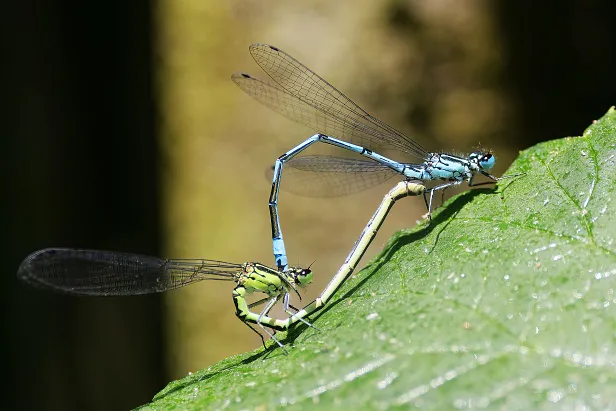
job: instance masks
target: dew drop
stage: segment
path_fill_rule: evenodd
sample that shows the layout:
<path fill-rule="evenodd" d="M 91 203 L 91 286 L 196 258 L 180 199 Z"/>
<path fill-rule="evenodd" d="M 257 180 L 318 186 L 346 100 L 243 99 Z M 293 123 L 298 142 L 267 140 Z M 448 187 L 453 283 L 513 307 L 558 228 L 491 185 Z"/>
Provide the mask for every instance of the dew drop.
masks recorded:
<path fill-rule="evenodd" d="M 379 316 L 380 315 L 376 312 L 369 314 L 366 318 L 366 320 L 370 321 L 378 318 Z"/>
<path fill-rule="evenodd" d="M 547 397 L 548 401 L 555 403 L 559 401 L 564 397 L 564 393 L 560 390 L 550 390 Z"/>

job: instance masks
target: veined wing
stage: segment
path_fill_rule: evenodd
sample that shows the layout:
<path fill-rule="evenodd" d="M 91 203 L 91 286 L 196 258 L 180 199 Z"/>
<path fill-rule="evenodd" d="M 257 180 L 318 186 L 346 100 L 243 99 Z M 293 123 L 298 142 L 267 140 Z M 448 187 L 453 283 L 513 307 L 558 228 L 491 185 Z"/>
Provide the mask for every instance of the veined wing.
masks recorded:
<path fill-rule="evenodd" d="M 328 82 L 291 56 L 278 48 L 265 44 L 255 43 L 250 46 L 249 50 L 254 59 L 275 82 L 291 95 L 338 123 L 338 129 L 331 130 L 319 129 L 315 131 L 327 134 L 331 132 L 332 137 L 338 137 L 363 146 L 368 142 L 378 146 L 384 146 L 406 152 L 419 158 L 423 161 L 427 153 L 418 143 L 384 122 L 372 116 Z M 256 95 L 244 90 L 260 101 L 262 100 Z M 344 129 L 340 130 L 340 124 L 345 124 Z"/>
<path fill-rule="evenodd" d="M 71 294 L 104 296 L 113 295 L 136 295 L 167 291 L 203 280 L 219 280 L 234 281 L 236 273 L 242 271 L 242 265 L 213 260 L 195 259 L 162 259 L 155 257 L 126 253 L 108 251 L 60 248 L 50 248 L 37 251 L 31 254 L 23 261 L 18 270 L 18 277 L 35 286 L 51 288 Z"/>
<path fill-rule="evenodd" d="M 280 188 L 294 194 L 307 197 L 338 197 L 362 191 L 378 185 L 399 174 L 395 171 L 372 160 L 354 159 L 322 155 L 299 156 L 285 163 L 284 178 Z M 268 171 L 268 177 L 271 181 L 273 173 L 272 167 Z"/>
<path fill-rule="evenodd" d="M 369 135 L 365 135 L 358 127 L 361 127 L 329 115 L 306 103 L 276 84 L 267 82 L 245 73 L 234 73 L 230 79 L 247 94 L 269 108 L 293 121 L 311 128 L 315 132 L 326 134 L 333 137 L 345 138 L 350 142 L 364 146 L 374 145 L 382 142 Z"/>

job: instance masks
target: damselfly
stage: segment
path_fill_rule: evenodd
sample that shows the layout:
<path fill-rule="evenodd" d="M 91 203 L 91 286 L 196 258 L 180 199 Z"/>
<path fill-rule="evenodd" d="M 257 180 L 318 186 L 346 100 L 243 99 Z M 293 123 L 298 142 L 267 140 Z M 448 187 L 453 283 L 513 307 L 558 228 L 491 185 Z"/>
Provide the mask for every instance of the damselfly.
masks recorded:
<path fill-rule="evenodd" d="M 283 307 L 286 314 L 293 315 L 292 310 L 299 311 L 289 303 L 289 294 L 292 290 L 301 298 L 297 287 L 303 288 L 313 281 L 310 268 L 293 267 L 284 272 L 253 262 L 238 264 L 215 260 L 197 259 L 162 259 L 155 257 L 127 253 L 108 251 L 64 248 L 48 248 L 31 253 L 21 264 L 18 270 L 18 277 L 32 285 L 53 289 L 75 295 L 106 296 L 122 296 L 147 294 L 171 290 L 204 280 L 233 281 L 237 284 L 232 293 L 237 317 L 261 337 L 264 346 L 263 336 L 249 323 L 256 324 L 284 349 L 283 344 L 270 332 L 264 326 L 277 330 L 284 330 L 289 325 L 283 320 L 275 319 L 268 316 L 273 306 L 282 298 Z M 245 298 L 253 293 L 264 293 L 267 297 L 249 304 Z M 261 313 L 252 313 L 251 308 L 266 303 Z M 298 321 L 311 325 L 300 317 Z"/>
<path fill-rule="evenodd" d="M 288 263 L 278 215 L 278 198 L 283 166 L 285 164 L 305 171 L 333 173 L 353 173 L 356 181 L 362 181 L 361 185 L 345 188 L 344 195 L 379 183 L 396 174 L 400 174 L 408 180 L 433 181 L 446 181 L 423 193 L 430 218 L 434 192 L 468 181 L 469 186 L 477 185 L 473 179 L 480 173 L 494 182 L 506 177 L 497 178 L 489 173 L 495 163 L 495 158 L 491 152 L 476 151 L 465 157 L 442 153 L 427 152 L 421 145 L 389 125 L 369 114 L 332 85 L 298 61 L 278 48 L 265 44 L 255 43 L 248 48 L 254 59 L 275 83 L 266 82 L 244 73 L 234 73 L 231 78 L 243 91 L 266 106 L 296 122 L 306 125 L 319 133 L 314 135 L 276 159 L 269 203 L 273 242 L 274 256 L 279 269 L 286 269 Z M 310 156 L 291 160 L 298 154 L 316 142 L 327 143 L 365 156 L 372 161 L 326 156 Z M 420 160 L 419 164 L 394 161 L 373 151 L 372 146 L 402 151 Z"/>
<path fill-rule="evenodd" d="M 154 257 L 119 252 L 62 248 L 42 249 L 31 254 L 20 264 L 17 276 L 33 286 L 48 288 L 76 295 L 107 296 L 137 295 L 168 291 L 204 280 L 236 281 L 237 285 L 233 291 L 233 298 L 238 318 L 263 338 L 249 323 L 257 324 L 284 350 L 283 344 L 263 326 L 280 331 L 286 330 L 293 324 L 300 322 L 312 327 L 304 318 L 320 310 L 350 276 L 372 241 L 393 205 L 397 200 L 410 195 L 422 195 L 426 187 L 422 185 L 404 181 L 399 183 L 386 195 L 362 232 L 343 264 L 318 298 L 299 311 L 289 303 L 289 292 L 293 291 L 299 294 L 297 287 L 305 287 L 313 280 L 310 268 L 293 267 L 284 272 L 256 263 L 235 264 L 221 261 L 200 259 L 179 259 L 165 260 Z M 282 298 L 284 310 L 290 316 L 283 320 L 269 317 L 269 311 Z M 264 293 L 268 296 L 249 305 L 244 297 L 256 292 Z M 259 313 L 251 312 L 252 307 L 265 303 L 265 308 Z"/>

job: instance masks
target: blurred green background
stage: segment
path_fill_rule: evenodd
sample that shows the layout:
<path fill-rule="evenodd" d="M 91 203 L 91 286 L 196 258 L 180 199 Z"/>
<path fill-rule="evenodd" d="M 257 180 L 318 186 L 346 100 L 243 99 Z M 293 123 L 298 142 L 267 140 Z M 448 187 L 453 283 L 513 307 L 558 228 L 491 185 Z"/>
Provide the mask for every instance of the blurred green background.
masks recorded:
<path fill-rule="evenodd" d="M 20 261 L 33 250 L 53 246 L 109 249 L 171 257 L 196 257 L 273 264 L 267 203 L 270 185 L 263 176 L 276 157 L 312 133 L 270 111 L 243 94 L 228 78 L 235 70 L 265 77 L 248 53 L 248 44 L 261 41 L 280 47 L 324 77 L 373 114 L 418 139 L 427 149 L 466 153 L 480 146 L 494 150 L 498 158 L 495 174 L 500 176 L 519 150 L 543 140 L 581 134 L 584 128 L 616 102 L 616 29 L 611 1 L 437 1 L 386 0 L 277 2 L 273 1 L 113 1 L 104 2 L 9 2 L 1 16 L 3 115 L 2 261 L 3 409 L 107 410 L 134 407 L 150 400 L 167 382 L 232 354 L 259 347 L 259 338 L 234 318 L 230 283 L 203 283 L 162 295 L 127 298 L 72 298 L 31 289 L 17 282 L 15 274 Z M 335 199 L 311 199 L 282 192 L 280 212 L 291 264 L 313 264 L 316 280 L 304 300 L 315 298 L 337 269 L 392 182 L 362 193 Z M 405 200 L 396 206 L 362 263 L 378 252 L 394 230 L 414 225 L 425 211 L 422 200 Z M 312 153 L 332 149 L 315 147 Z"/>

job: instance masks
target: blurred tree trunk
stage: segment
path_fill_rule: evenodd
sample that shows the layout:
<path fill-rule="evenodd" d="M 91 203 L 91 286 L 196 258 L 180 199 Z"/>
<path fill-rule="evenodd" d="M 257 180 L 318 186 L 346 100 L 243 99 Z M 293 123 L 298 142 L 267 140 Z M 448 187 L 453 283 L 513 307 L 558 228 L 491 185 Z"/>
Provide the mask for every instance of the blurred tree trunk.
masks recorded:
<path fill-rule="evenodd" d="M 1 14 L 3 112 L 2 162 L 3 190 L 0 216 L 6 242 L 0 250 L 3 277 L 7 280 L 1 290 L 3 335 L 2 363 L 6 381 L 3 385 L 2 409 L 110 410 L 131 408 L 148 401 L 166 382 L 162 361 L 160 296 L 113 299 L 79 299 L 35 290 L 17 282 L 15 274 L 20 261 L 34 249 L 56 246 L 109 249 L 159 254 L 158 172 L 155 111 L 152 83 L 151 1 L 88 3 L 35 1 L 31 2 L 12 2 Z"/>

